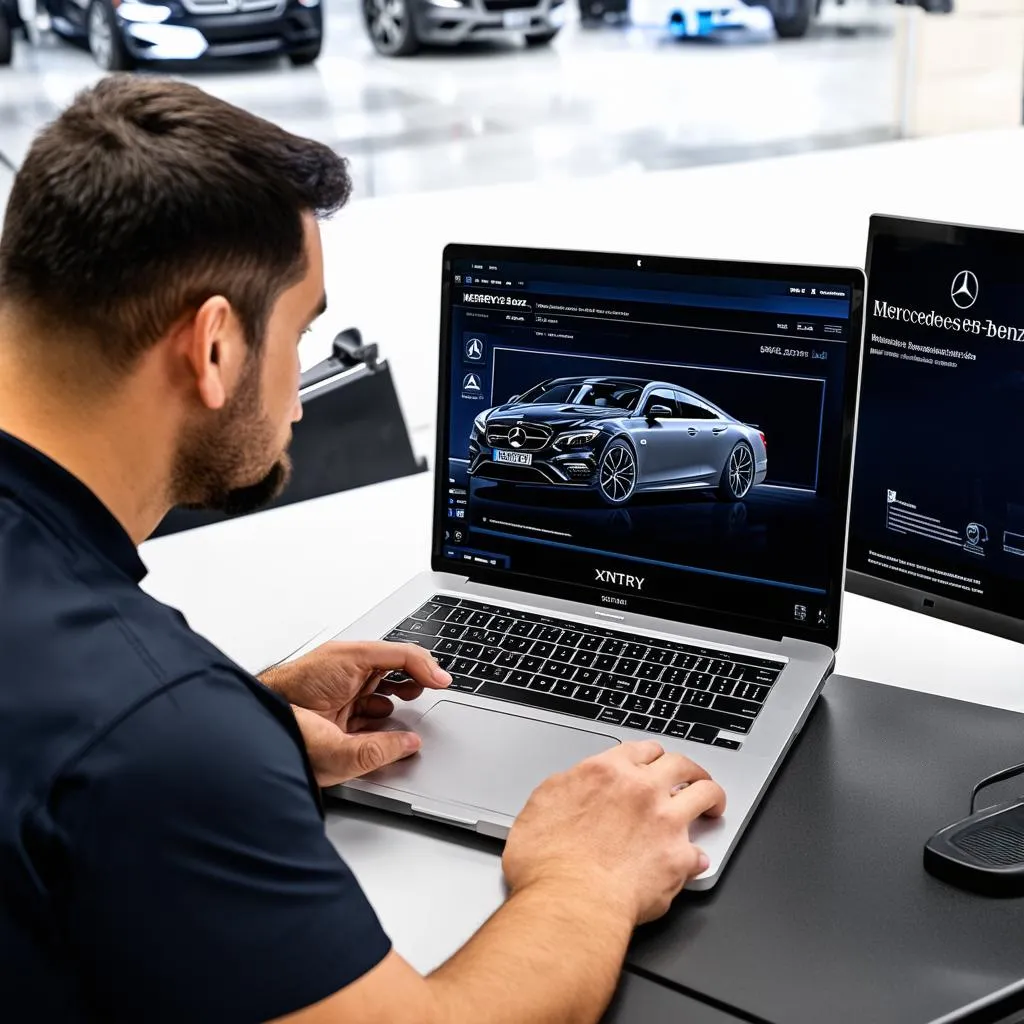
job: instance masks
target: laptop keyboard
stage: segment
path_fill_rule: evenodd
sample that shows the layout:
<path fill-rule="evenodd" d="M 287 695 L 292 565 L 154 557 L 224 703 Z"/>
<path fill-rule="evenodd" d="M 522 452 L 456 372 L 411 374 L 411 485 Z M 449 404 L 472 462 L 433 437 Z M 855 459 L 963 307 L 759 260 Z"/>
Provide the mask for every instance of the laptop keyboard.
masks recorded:
<path fill-rule="evenodd" d="M 742 741 L 719 733 L 747 735 L 784 666 L 777 661 L 598 628 L 445 595 L 436 595 L 386 636 L 385 640 L 414 643 L 430 651 L 452 678 L 450 689 L 581 718 L 737 750 Z M 409 677 L 392 672 L 388 680 L 401 681 Z"/>

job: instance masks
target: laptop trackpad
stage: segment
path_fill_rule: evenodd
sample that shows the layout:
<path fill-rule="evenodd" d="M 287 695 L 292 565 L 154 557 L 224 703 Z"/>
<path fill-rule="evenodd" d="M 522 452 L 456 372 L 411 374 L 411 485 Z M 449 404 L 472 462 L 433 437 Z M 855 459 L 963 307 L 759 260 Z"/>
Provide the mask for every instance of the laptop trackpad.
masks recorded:
<path fill-rule="evenodd" d="M 413 790 L 419 796 L 471 805 L 515 817 L 538 784 L 551 775 L 565 770 L 579 761 L 619 744 L 614 736 L 567 726 L 558 726 L 526 718 L 514 713 L 488 710 L 449 701 L 439 701 L 416 725 L 424 743 L 419 755 L 394 767 L 404 776 L 400 783 L 391 775 L 390 784 Z"/>

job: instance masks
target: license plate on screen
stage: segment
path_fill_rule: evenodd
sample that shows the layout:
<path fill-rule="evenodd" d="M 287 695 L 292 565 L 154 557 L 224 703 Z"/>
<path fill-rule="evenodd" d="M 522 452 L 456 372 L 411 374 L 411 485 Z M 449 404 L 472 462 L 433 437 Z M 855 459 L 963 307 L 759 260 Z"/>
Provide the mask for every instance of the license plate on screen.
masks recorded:
<path fill-rule="evenodd" d="M 527 466 L 531 465 L 533 456 L 529 453 L 524 453 L 511 451 L 495 450 L 493 453 L 493 458 L 495 462 Z"/>
<path fill-rule="evenodd" d="M 505 28 L 510 29 L 521 29 L 529 26 L 531 19 L 531 15 L 529 11 L 506 11 L 503 16 L 503 23 Z"/>

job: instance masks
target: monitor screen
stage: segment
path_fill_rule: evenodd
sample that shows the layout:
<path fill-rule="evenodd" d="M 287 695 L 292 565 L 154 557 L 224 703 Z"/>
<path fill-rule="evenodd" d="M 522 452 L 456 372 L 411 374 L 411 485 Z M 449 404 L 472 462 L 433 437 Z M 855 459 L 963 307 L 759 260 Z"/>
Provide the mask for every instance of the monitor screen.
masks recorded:
<path fill-rule="evenodd" d="M 1024 433 L 1024 234 L 878 217 L 871 221 L 868 256 L 869 277 L 863 374 L 849 544 L 850 586 L 853 590 L 1007 635 L 1021 635 L 1021 596 L 1024 583 L 1024 478 L 1018 444 Z"/>
<path fill-rule="evenodd" d="M 860 271 L 590 254 L 448 247 L 445 258 L 442 357 L 434 566 L 504 585 L 621 609 L 772 636 L 803 634 L 825 642 L 836 630 L 841 589 L 863 290 Z"/>

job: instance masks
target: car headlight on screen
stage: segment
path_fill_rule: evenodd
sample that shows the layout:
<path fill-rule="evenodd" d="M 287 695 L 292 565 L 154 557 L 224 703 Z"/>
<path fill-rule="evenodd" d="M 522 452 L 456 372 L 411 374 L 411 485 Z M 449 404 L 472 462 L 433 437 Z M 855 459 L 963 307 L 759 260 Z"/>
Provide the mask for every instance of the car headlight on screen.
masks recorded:
<path fill-rule="evenodd" d="M 489 410 L 480 413 L 475 419 L 473 424 L 474 432 L 478 434 L 483 435 L 485 431 L 487 414 Z"/>
<path fill-rule="evenodd" d="M 555 442 L 555 446 L 564 449 L 583 447 L 593 442 L 599 435 L 601 431 L 596 430 L 585 430 L 569 432 L 563 434 L 558 437 Z"/>
<path fill-rule="evenodd" d="M 135 2 L 131 0 L 126 0 L 117 6 L 117 13 L 124 20 L 137 23 L 159 24 L 168 19 L 172 12 L 169 7 L 155 4 Z"/>

